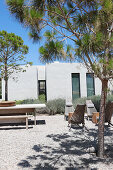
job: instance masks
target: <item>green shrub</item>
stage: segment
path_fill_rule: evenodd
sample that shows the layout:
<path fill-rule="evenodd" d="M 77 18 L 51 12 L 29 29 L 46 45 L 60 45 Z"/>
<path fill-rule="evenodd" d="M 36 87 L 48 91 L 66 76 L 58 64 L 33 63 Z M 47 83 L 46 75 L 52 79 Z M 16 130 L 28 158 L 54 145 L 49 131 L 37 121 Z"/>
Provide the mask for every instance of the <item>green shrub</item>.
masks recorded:
<path fill-rule="evenodd" d="M 98 112 L 100 109 L 100 102 L 101 96 L 93 96 L 88 99 L 91 99 L 95 106 Z M 109 101 L 113 101 L 113 95 L 108 95 L 107 98 L 107 104 L 108 102 Z"/>
<path fill-rule="evenodd" d="M 44 108 L 40 108 L 36 109 L 36 113 L 39 114 L 45 114 L 49 115 L 49 113 L 50 113 L 48 108 L 46 107 Z"/>
<path fill-rule="evenodd" d="M 87 98 L 77 98 L 79 99 L 75 99 L 73 102 L 73 106 L 75 109 L 77 105 L 80 104 L 85 104 Z"/>
<path fill-rule="evenodd" d="M 65 100 L 63 99 L 56 99 L 48 101 L 46 105 L 49 111 L 49 115 L 50 113 L 51 115 L 64 113 L 65 109 Z"/>
<path fill-rule="evenodd" d="M 100 96 L 91 96 L 87 98 L 86 97 L 82 98 L 79 98 L 73 101 L 73 105 L 75 109 L 78 103 L 79 104 L 85 104 L 86 102 L 86 100 L 92 100 L 93 104 L 94 104 L 96 109 L 98 110 L 96 111 L 99 111 L 100 105 Z"/>
<path fill-rule="evenodd" d="M 38 101 L 42 101 L 40 102 L 45 103 L 46 99 L 46 96 L 44 94 L 40 94 L 42 95 L 39 95 L 38 99 L 40 100 Z"/>
<path fill-rule="evenodd" d="M 113 101 L 113 95 L 108 95 L 107 100 L 107 102 L 112 101 Z"/>
<path fill-rule="evenodd" d="M 46 100 L 45 95 L 39 95 L 38 99 L 30 99 L 20 100 L 16 101 L 16 104 L 37 104 L 46 103 Z"/>
<path fill-rule="evenodd" d="M 24 100 L 20 100 L 16 101 L 16 104 L 37 104 L 46 103 L 38 99 L 26 99 Z"/>
<path fill-rule="evenodd" d="M 101 96 L 97 95 L 99 96 L 91 96 L 87 98 L 86 97 L 82 98 L 79 98 L 73 101 L 73 105 L 75 109 L 77 105 L 78 104 L 85 104 L 86 100 L 92 100 L 93 104 L 94 104 L 97 111 L 99 112 L 100 108 L 100 100 Z M 113 101 L 113 95 L 108 95 L 107 99 L 107 103 L 109 101 Z"/>
<path fill-rule="evenodd" d="M 92 100 L 93 104 L 94 104 L 97 111 L 99 112 L 100 108 L 100 96 L 99 95 L 97 96 L 91 96 L 86 99 Z"/>
<path fill-rule="evenodd" d="M 16 101 L 16 104 L 36 104 L 46 103 L 46 105 L 46 109 L 44 111 L 43 109 L 39 112 L 42 113 L 47 113 L 51 115 L 64 113 L 65 111 L 65 100 L 60 98 L 58 99 L 51 100 L 47 102 L 47 104 L 45 101 L 45 97 L 44 95 L 40 95 L 39 99 L 29 99 Z M 73 101 L 73 105 L 75 109 L 78 103 L 79 104 L 85 104 L 87 99 L 92 100 L 97 110 L 98 111 L 99 111 L 100 105 L 100 96 L 91 96 L 87 98 L 86 97 L 82 98 L 79 98 Z M 109 101 L 113 101 L 113 95 L 108 95 L 107 102 Z"/>
<path fill-rule="evenodd" d="M 51 100 L 46 103 L 46 108 L 44 109 L 40 109 L 39 111 L 39 108 L 37 112 L 43 114 L 41 113 L 46 113 L 51 115 L 64 113 L 65 109 L 65 100 L 63 99 L 54 99 L 56 100 Z M 41 95 L 39 98 L 40 99 L 29 99 L 16 101 L 16 104 L 38 104 L 45 103 L 45 99 L 44 96 Z"/>

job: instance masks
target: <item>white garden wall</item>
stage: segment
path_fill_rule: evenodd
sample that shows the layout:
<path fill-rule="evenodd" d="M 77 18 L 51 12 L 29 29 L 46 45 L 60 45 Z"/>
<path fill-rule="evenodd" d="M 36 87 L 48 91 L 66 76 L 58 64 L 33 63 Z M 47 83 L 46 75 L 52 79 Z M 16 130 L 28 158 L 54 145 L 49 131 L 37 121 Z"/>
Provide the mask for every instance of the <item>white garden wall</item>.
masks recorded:
<path fill-rule="evenodd" d="M 8 90 L 8 94 L 9 100 L 14 100 L 33 99 L 38 98 L 38 80 L 46 80 L 46 86 L 47 100 L 50 100 L 59 98 L 63 98 L 70 101 L 72 100 L 72 73 L 79 73 L 80 75 L 80 93 L 81 97 L 87 97 L 87 90 L 86 77 L 87 69 L 80 63 L 63 63 L 55 62 L 50 64 L 46 64 L 46 66 L 30 66 L 26 68 L 26 72 L 15 73 L 11 76 L 13 77 L 13 76 L 17 77 L 16 81 L 11 78 L 9 80 L 8 85 L 9 83 Z M 101 93 L 101 83 L 99 79 L 98 78 L 94 78 L 95 94 L 96 95 L 100 95 Z M 4 93 L 5 95 L 4 88 L 4 81 L 2 81 L 2 100 L 4 100 Z M 113 83 L 109 81 L 109 86 L 112 91 L 113 91 Z"/>
<path fill-rule="evenodd" d="M 11 77 L 10 79 L 9 77 L 8 86 L 8 99 L 11 100 L 20 100 L 33 98 L 37 98 L 37 67 L 35 66 L 29 66 L 26 68 L 26 72 L 24 72 L 14 73 Z M 4 80 L 3 83 L 3 87 L 2 85 L 3 94 L 2 92 L 3 96 L 3 100 L 5 98 L 4 93 L 5 95 Z M 14 80 L 12 79 L 13 75 L 16 79 Z"/>
<path fill-rule="evenodd" d="M 54 63 L 46 65 L 46 75 L 47 93 L 47 100 L 50 100 L 56 98 L 62 98 L 72 100 L 72 81 L 71 74 L 74 73 L 80 73 L 80 91 L 81 97 L 85 97 L 87 96 L 87 92 L 86 77 L 87 69 L 80 63 L 64 63 L 54 62 Z M 97 78 L 95 78 L 95 95 L 100 95 L 101 91 L 101 83 L 99 79 Z"/>

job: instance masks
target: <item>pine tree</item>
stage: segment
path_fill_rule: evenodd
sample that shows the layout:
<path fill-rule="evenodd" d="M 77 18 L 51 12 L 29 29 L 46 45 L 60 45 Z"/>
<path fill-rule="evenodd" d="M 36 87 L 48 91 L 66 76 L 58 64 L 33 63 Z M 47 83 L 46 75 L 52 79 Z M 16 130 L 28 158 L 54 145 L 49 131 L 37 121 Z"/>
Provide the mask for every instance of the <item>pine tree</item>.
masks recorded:
<path fill-rule="evenodd" d="M 60 60 L 63 59 L 77 60 L 84 62 L 90 72 L 94 72 L 95 76 L 96 76 L 101 80 L 102 84 L 102 88 L 100 110 L 98 138 L 98 156 L 103 158 L 104 154 L 104 122 L 106 102 L 107 93 L 108 85 L 108 80 L 113 78 L 113 0 L 101 0 L 97 1 L 93 0 L 44 0 L 32 0 L 32 2 L 29 0 L 28 1 L 22 0 L 7 0 L 8 7 L 12 14 L 14 14 L 17 19 L 27 27 L 30 29 L 30 35 L 34 41 L 39 41 L 43 35 L 42 34 L 44 29 L 50 29 L 45 34 L 47 41 L 44 46 L 40 47 L 40 56 L 43 61 L 52 61 L 56 59 L 56 58 Z M 65 43 L 67 39 L 69 43 L 67 46 Z"/>
<path fill-rule="evenodd" d="M 3 77 L 5 81 L 5 101 L 9 100 L 8 99 L 8 80 L 10 76 L 14 71 L 18 72 L 19 71 L 25 71 L 21 68 L 23 67 L 19 67 L 22 62 L 24 63 L 22 64 L 25 64 L 29 63 L 25 61 L 25 57 L 24 55 L 28 53 L 28 46 L 24 45 L 24 43 L 21 37 L 17 36 L 13 33 L 8 33 L 5 31 L 0 31 L 0 66 L 2 79 Z"/>

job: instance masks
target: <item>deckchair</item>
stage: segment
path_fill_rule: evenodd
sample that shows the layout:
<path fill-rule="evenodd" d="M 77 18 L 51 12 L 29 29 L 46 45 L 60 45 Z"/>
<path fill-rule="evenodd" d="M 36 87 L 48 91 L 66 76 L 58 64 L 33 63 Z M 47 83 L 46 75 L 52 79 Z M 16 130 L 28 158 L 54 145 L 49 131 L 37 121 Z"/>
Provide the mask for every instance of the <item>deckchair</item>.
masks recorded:
<path fill-rule="evenodd" d="M 110 125 L 110 123 L 113 127 L 113 124 L 111 124 L 111 120 L 113 112 L 113 102 L 110 102 L 110 100 L 106 106 L 105 111 L 105 122 L 108 122 L 108 125 Z"/>
<path fill-rule="evenodd" d="M 88 119 L 91 118 L 92 118 L 93 112 L 97 112 L 97 111 L 92 101 L 90 100 L 86 100 L 86 110 Z"/>
<path fill-rule="evenodd" d="M 84 123 L 85 125 L 84 120 L 85 106 L 86 105 L 77 105 L 77 106 L 71 117 L 70 117 L 68 121 L 68 125 L 77 125 L 82 123 L 82 124 L 84 128 Z M 70 128 L 71 128 L 71 127 L 70 126 Z"/>

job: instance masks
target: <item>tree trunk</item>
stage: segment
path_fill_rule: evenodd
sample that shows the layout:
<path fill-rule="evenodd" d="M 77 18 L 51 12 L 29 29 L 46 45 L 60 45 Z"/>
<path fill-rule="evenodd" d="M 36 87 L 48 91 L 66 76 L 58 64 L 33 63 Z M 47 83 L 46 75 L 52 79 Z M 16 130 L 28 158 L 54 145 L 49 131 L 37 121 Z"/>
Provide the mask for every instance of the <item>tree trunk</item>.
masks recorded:
<path fill-rule="evenodd" d="M 99 119 L 98 132 L 98 156 L 102 158 L 104 157 L 104 129 L 105 115 L 105 110 L 106 104 L 107 94 L 108 80 L 104 79 L 103 81 L 102 79 L 102 90 L 101 94 L 100 109 Z"/>
<path fill-rule="evenodd" d="M 7 56 L 5 56 L 5 78 L 4 76 L 5 84 L 5 101 L 8 101 L 8 79 L 7 66 Z"/>
<path fill-rule="evenodd" d="M 6 78 L 5 83 L 5 101 L 8 101 L 8 80 Z"/>

